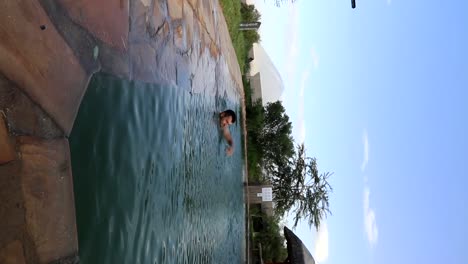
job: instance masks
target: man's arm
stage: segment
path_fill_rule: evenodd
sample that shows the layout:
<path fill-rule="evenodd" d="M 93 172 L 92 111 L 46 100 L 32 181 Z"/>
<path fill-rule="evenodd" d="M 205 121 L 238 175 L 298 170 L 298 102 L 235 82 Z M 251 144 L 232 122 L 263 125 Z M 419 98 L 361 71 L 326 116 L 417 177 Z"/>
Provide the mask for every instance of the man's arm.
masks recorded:
<path fill-rule="evenodd" d="M 227 155 L 231 156 L 234 150 L 233 141 L 233 140 L 229 130 L 228 126 L 225 126 L 223 129 L 223 135 L 227 142 L 229 146 L 226 151 Z"/>

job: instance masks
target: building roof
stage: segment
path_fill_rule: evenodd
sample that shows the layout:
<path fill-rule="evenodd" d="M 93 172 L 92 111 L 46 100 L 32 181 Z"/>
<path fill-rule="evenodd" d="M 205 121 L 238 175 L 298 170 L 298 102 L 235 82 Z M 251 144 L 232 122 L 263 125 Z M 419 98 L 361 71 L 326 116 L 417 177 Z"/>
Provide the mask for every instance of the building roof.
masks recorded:
<path fill-rule="evenodd" d="M 289 262 L 291 264 L 315 264 L 315 261 L 308 249 L 305 246 L 301 240 L 289 229 L 285 226 L 284 229 L 284 234 L 287 241 L 287 247 Z"/>
<path fill-rule="evenodd" d="M 270 102 L 274 102 L 280 100 L 282 94 L 284 90 L 284 84 L 280 74 L 276 67 L 269 56 L 260 44 L 254 43 L 252 50 L 253 56 L 251 56 L 254 60 L 250 64 L 250 76 L 254 76 L 258 73 L 260 73 L 261 91 L 262 100 L 264 105 Z"/>

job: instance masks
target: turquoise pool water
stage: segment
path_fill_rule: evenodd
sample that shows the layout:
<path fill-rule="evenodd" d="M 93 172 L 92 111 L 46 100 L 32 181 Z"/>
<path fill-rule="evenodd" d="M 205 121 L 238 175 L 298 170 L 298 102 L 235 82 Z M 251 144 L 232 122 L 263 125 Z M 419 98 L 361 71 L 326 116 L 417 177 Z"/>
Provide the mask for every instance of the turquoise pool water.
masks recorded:
<path fill-rule="evenodd" d="M 96 74 L 91 81 L 79 111 L 70 139 L 81 264 L 94 263 L 241 263 L 244 252 L 244 212 L 242 179 L 243 165 L 240 145 L 241 139 L 240 125 L 232 126 L 231 131 L 237 148 L 232 157 L 225 156 L 226 145 L 217 127 L 216 113 L 227 108 L 239 109 L 235 98 L 230 98 L 224 93 L 194 93 L 171 84 L 163 83 L 156 85 L 123 80 L 104 74 Z"/>

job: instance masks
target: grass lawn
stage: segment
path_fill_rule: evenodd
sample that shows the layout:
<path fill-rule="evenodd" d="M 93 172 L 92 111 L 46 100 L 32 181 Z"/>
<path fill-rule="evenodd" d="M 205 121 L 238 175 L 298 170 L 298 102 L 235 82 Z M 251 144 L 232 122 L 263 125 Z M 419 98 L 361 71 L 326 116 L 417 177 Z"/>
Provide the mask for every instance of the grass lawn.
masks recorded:
<path fill-rule="evenodd" d="M 242 75 L 245 73 L 245 59 L 247 56 L 248 51 L 246 50 L 244 37 L 243 33 L 239 29 L 239 25 L 241 21 L 241 0 L 220 0 L 221 7 L 223 8 L 223 12 L 228 26 L 228 28 L 240 67 Z"/>
<path fill-rule="evenodd" d="M 248 68 L 246 61 L 248 53 L 248 45 L 244 35 L 243 31 L 239 31 L 239 25 L 242 19 L 241 8 L 241 0 L 220 0 L 220 2 L 228 28 L 232 43 L 234 47 L 241 72 L 244 75 Z M 261 171 L 258 165 L 260 162 L 260 158 L 255 146 L 247 136 L 247 152 L 248 174 L 249 182 L 263 182 Z M 248 80 L 243 76 L 243 81 L 245 94 L 246 104 L 251 105 L 251 89 Z M 249 117 L 241 117 L 245 119 Z"/>

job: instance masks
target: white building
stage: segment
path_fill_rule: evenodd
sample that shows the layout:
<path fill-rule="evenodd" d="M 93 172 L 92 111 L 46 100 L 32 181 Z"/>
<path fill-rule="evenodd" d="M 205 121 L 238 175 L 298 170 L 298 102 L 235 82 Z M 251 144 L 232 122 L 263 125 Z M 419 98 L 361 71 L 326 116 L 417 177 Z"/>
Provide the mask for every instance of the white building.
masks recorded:
<path fill-rule="evenodd" d="M 250 63 L 250 70 L 249 74 L 252 91 L 252 100 L 253 102 L 261 98 L 264 105 L 270 102 L 279 101 L 284 90 L 284 85 L 281 76 L 268 55 L 261 45 L 255 42 L 252 49 L 249 53 L 249 58 L 253 59 Z"/>

